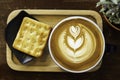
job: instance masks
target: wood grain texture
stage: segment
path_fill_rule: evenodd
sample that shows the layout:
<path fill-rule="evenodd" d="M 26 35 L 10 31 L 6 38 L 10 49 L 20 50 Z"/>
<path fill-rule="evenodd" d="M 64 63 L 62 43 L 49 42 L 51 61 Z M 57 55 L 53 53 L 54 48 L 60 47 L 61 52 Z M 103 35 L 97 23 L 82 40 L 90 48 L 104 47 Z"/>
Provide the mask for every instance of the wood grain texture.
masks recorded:
<path fill-rule="evenodd" d="M 7 18 L 10 12 L 16 9 L 63 9 L 84 10 L 82 9 L 88 10 L 92 10 L 99 11 L 100 7 L 98 8 L 95 7 L 98 0 L 84 1 L 83 0 L 79 2 L 65 2 L 62 0 L 1 0 L 0 3 L 0 80 L 23 80 L 21 79 L 28 80 L 48 80 L 68 80 L 114 80 L 120 80 L 120 75 L 119 77 L 120 71 L 120 36 L 119 38 L 120 32 L 115 30 L 107 24 L 104 18 L 102 16 L 103 20 L 103 26 L 104 24 L 103 31 L 105 37 L 106 43 L 108 43 L 117 46 L 117 50 L 111 53 L 105 53 L 103 60 L 102 66 L 101 67 L 98 71 L 90 73 L 79 74 L 65 73 L 52 73 L 50 72 L 46 73 L 38 72 L 40 73 L 30 72 L 20 72 L 12 70 L 9 68 L 6 62 L 6 49 L 5 45 L 6 45 L 4 37 L 4 31 L 7 24 L 6 25 Z"/>

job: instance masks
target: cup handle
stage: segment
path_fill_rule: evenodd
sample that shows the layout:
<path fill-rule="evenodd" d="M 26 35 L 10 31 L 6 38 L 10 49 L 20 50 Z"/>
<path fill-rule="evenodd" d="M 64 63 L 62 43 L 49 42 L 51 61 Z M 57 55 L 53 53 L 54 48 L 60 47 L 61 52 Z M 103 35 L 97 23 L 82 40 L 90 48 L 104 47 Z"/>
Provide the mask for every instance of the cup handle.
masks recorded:
<path fill-rule="evenodd" d="M 105 46 L 105 53 L 112 53 L 116 51 L 117 50 L 117 46 L 115 45 L 106 43 Z"/>

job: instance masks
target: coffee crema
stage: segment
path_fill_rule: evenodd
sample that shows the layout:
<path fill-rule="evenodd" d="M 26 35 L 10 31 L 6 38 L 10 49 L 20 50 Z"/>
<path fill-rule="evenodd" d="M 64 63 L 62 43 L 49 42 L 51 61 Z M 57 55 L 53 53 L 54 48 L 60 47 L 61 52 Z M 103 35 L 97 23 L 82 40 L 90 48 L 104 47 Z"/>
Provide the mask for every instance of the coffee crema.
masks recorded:
<path fill-rule="evenodd" d="M 58 25 L 58 27 L 54 31 L 51 37 L 50 45 L 52 54 L 55 60 L 62 66 L 70 70 L 76 70 L 74 71 L 80 70 L 84 70 L 94 65 L 99 59 L 102 53 L 103 49 L 103 43 L 101 35 L 98 31 L 98 29 L 91 23 L 85 20 L 81 19 L 70 19 L 72 20 L 68 20 Z"/>

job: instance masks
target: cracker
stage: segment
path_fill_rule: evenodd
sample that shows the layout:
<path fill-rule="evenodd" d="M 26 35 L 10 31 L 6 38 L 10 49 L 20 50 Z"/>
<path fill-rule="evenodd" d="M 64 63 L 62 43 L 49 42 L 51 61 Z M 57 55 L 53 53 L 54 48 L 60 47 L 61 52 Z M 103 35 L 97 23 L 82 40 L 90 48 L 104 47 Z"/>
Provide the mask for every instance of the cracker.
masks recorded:
<path fill-rule="evenodd" d="M 15 39 L 13 43 L 13 47 L 18 50 L 32 56 L 37 57 L 41 56 L 42 53 L 47 41 L 48 36 L 50 32 L 51 28 L 50 26 L 44 23 L 40 22 L 37 21 L 27 17 L 26 16 L 23 20 L 19 30 Z"/>

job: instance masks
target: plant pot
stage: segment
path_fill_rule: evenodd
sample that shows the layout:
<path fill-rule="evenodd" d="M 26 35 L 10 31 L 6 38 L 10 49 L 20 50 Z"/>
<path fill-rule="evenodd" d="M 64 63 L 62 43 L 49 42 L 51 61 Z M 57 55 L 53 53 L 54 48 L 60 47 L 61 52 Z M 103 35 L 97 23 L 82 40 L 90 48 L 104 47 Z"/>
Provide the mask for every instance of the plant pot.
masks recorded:
<path fill-rule="evenodd" d="M 104 17 L 108 24 L 115 29 L 119 31 L 120 31 L 120 26 L 116 26 L 110 22 L 108 18 L 104 15 Z"/>

